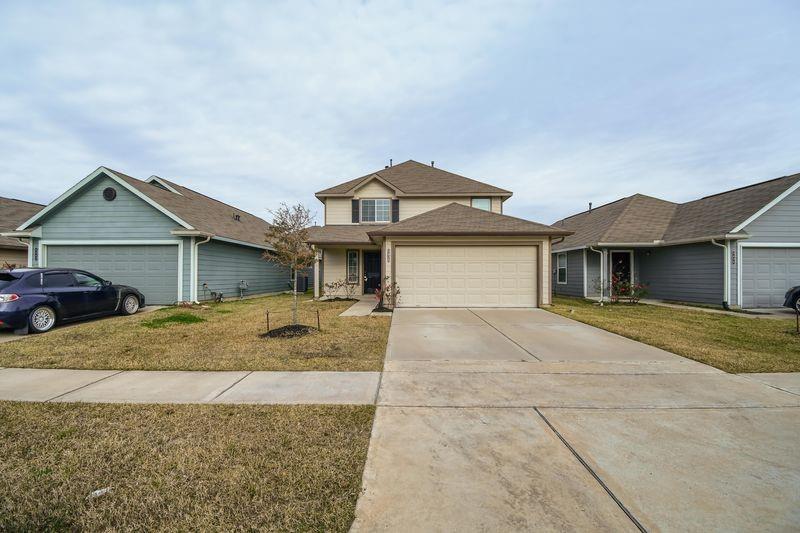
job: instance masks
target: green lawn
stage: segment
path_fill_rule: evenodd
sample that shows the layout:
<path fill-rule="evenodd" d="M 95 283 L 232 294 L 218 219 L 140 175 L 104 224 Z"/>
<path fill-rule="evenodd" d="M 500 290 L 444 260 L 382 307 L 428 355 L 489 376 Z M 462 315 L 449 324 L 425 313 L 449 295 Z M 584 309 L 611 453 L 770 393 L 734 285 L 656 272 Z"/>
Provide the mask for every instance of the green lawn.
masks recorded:
<path fill-rule="evenodd" d="M 108 530 L 127 531 L 147 530 L 198 531 L 262 530 L 347 531 L 353 519 L 356 501 L 359 494 L 374 410 L 372 406 L 211 406 L 207 405 L 147 406 L 89 404 L 0 403 L 0 531 Z M 91 499 L 92 491 L 110 487 L 110 493 Z"/>
<path fill-rule="evenodd" d="M 381 369 L 387 342 L 390 319 L 386 317 L 338 317 L 352 302 L 314 302 L 309 295 L 300 295 L 299 318 L 302 323 L 315 326 L 319 309 L 322 330 L 301 338 L 263 338 L 259 335 L 267 330 L 266 311 L 270 311 L 270 325 L 272 329 L 290 323 L 291 295 L 278 295 L 209 305 L 199 309 L 167 308 L 154 312 L 100 320 L 59 328 L 43 335 L 32 335 L 22 340 L 0 344 L 0 366 L 48 368 L 170 370 L 312 370 L 377 371 Z"/>
<path fill-rule="evenodd" d="M 594 302 L 578 298 L 556 297 L 550 311 L 707 364 L 731 373 L 754 372 L 800 372 L 800 337 L 795 332 L 795 321 L 789 319 L 751 318 L 641 304 L 614 304 L 601 307 Z"/>

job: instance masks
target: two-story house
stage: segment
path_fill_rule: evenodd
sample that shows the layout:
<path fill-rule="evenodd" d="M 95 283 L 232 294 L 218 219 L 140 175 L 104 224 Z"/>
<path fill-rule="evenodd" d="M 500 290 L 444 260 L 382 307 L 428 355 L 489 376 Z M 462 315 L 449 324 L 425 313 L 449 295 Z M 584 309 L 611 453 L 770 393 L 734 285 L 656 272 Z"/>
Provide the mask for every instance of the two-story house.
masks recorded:
<path fill-rule="evenodd" d="M 569 235 L 571 231 L 509 216 L 503 214 L 503 203 L 513 195 L 510 191 L 413 161 L 406 161 L 320 191 L 315 195 L 324 205 L 324 226 L 309 228 L 309 242 L 317 251 L 315 270 L 315 297 L 326 284 L 342 280 L 356 287 L 358 294 L 370 294 L 385 283 L 396 283 L 399 290 L 398 307 L 532 307 L 550 304 L 551 294 L 550 273 L 551 238 Z"/>

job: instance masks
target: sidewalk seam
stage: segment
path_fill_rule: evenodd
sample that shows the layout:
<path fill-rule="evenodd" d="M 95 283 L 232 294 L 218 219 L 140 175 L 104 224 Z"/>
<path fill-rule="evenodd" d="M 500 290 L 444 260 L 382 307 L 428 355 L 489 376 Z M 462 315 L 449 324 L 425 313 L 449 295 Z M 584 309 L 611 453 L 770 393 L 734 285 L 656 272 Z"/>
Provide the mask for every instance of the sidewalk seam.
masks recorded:
<path fill-rule="evenodd" d="M 105 380 L 118 375 L 126 371 L 124 370 L 119 370 L 113 374 L 109 375 L 76 388 L 61 394 L 55 396 L 44 401 L 45 403 L 50 402 L 57 399 L 77 391 L 98 383 Z"/>
<path fill-rule="evenodd" d="M 238 379 L 215 396 L 205 403 L 211 403 L 230 390 L 239 383 L 247 377 L 251 375 L 255 371 L 248 371 L 245 375 Z"/>
<path fill-rule="evenodd" d="M 643 526 L 616 496 L 597 474 L 567 441 L 541 412 L 535 407 L 534 410 L 541 418 L 559 439 L 600 485 L 624 513 L 642 533 L 647 533 L 647 531 Z"/>
<path fill-rule="evenodd" d="M 473 311 L 472 308 L 468 308 L 469 312 L 476 316 L 480 320 L 491 327 L 505 338 L 537 360 L 541 362 L 542 360 L 511 338 L 505 334 L 492 324 L 482 317 Z"/>

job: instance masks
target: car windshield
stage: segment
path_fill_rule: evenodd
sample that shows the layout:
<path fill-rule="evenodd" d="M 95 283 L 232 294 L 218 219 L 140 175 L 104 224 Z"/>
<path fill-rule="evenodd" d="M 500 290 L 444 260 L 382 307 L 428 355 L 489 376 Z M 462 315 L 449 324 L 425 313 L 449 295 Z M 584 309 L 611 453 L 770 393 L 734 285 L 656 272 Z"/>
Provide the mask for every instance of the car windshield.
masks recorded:
<path fill-rule="evenodd" d="M 7 272 L 0 272 L 0 290 L 1 290 L 8 286 L 15 281 L 19 279 L 19 277 Z"/>

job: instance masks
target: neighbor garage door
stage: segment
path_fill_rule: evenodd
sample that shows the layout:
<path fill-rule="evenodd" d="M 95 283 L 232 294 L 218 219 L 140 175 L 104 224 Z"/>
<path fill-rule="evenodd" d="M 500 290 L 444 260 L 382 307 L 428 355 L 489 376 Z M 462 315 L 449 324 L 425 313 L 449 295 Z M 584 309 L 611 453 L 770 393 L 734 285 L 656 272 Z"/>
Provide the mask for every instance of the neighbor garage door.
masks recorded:
<path fill-rule="evenodd" d="M 783 305 L 785 292 L 792 286 L 800 285 L 800 248 L 744 248 L 742 252 L 742 306 L 748 308 L 760 308 L 779 307 Z"/>
<path fill-rule="evenodd" d="M 396 260 L 395 271 L 396 280 L 399 290 L 399 307 L 537 307 L 537 246 L 396 246 L 395 251 Z"/>
<path fill-rule="evenodd" d="M 66 267 L 86 270 L 117 284 L 131 285 L 144 293 L 147 304 L 171 304 L 177 301 L 178 273 L 178 246 L 171 245 L 48 245 L 46 249 L 46 261 L 48 267 Z"/>

